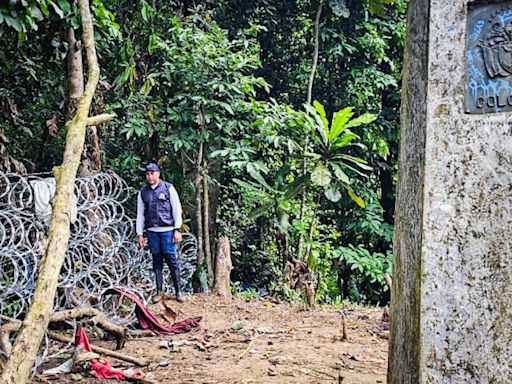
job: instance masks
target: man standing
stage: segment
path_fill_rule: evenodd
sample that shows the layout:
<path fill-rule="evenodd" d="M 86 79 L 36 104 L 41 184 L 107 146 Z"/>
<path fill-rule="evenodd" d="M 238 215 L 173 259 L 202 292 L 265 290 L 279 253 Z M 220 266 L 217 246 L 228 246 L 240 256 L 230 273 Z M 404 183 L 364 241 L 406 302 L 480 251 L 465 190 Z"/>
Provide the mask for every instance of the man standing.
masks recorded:
<path fill-rule="evenodd" d="M 163 274 L 163 260 L 169 265 L 177 300 L 182 303 L 184 299 L 180 284 L 180 268 L 176 253 L 176 244 L 182 241 L 181 229 L 182 221 L 182 209 L 179 197 L 173 185 L 160 179 L 160 169 L 157 164 L 149 163 L 145 168 L 145 174 L 147 185 L 142 188 L 138 195 L 136 229 L 138 246 L 144 247 L 145 241 L 143 234 L 145 229 L 151 254 L 156 283 L 156 295 L 152 298 L 155 303 L 162 299 Z"/>

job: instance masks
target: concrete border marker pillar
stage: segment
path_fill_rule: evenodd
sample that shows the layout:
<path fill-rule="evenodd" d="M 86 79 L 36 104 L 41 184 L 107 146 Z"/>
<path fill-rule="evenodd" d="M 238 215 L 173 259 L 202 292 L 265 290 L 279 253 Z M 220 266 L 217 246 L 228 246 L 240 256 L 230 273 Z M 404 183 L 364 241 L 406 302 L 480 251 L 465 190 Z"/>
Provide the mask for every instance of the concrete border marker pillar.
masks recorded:
<path fill-rule="evenodd" d="M 388 383 L 512 383 L 512 1 L 424 0 L 411 0 L 409 5 L 408 28 L 401 114 L 401 142 L 394 245 L 395 258 L 391 312 L 391 330 L 388 375 Z"/>

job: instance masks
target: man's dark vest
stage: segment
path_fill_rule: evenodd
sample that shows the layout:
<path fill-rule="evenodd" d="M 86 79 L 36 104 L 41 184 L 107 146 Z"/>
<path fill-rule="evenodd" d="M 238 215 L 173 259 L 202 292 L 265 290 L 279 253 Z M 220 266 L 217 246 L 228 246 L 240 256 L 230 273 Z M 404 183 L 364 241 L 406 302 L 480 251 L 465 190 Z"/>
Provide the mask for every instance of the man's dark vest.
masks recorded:
<path fill-rule="evenodd" d="M 141 189 L 141 197 L 144 204 L 144 218 L 145 216 L 144 227 L 147 228 L 162 226 L 174 226 L 174 221 L 170 199 L 169 187 L 172 185 L 164 181 L 161 181 L 153 190 L 150 185 L 147 185 Z"/>

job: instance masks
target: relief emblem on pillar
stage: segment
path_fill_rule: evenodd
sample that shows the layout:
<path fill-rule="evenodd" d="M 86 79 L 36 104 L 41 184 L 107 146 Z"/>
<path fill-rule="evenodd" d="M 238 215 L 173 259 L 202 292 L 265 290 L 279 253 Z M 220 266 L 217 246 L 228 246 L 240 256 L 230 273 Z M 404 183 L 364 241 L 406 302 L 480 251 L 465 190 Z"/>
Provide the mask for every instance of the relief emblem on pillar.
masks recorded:
<path fill-rule="evenodd" d="M 465 112 L 473 114 L 503 112 L 512 111 L 512 0 L 496 3 L 478 3 L 469 5 L 467 24 L 466 51 L 467 81 L 465 100 Z"/>

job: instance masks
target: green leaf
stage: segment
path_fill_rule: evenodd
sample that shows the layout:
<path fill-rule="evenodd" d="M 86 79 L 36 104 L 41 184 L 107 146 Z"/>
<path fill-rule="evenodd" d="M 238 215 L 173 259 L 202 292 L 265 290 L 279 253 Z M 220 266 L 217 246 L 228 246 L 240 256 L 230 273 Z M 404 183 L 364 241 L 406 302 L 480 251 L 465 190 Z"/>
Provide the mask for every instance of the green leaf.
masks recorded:
<path fill-rule="evenodd" d="M 156 34 L 152 33 L 149 37 L 148 46 L 148 53 L 153 54 L 154 52 L 158 47 L 158 37 Z"/>
<path fill-rule="evenodd" d="M 6 24 L 10 27 L 11 27 L 17 31 L 17 32 L 21 32 L 23 28 L 23 26 L 17 18 L 16 19 L 9 16 L 4 15 L 4 20 L 5 18 Z"/>
<path fill-rule="evenodd" d="M 341 198 L 341 193 L 338 188 L 334 187 L 336 186 L 332 186 L 324 190 L 324 194 L 328 200 L 332 201 L 333 202 L 338 202 Z"/>
<path fill-rule="evenodd" d="M 52 5 L 53 8 L 56 14 L 62 19 L 64 18 L 64 14 L 62 10 L 61 10 L 57 4 L 51 0 L 48 0 L 48 4 Z"/>
<path fill-rule="evenodd" d="M 385 159 L 389 156 L 390 152 L 389 147 L 387 143 L 383 138 L 379 138 L 376 143 L 376 147 L 379 154 L 379 155 Z"/>
<path fill-rule="evenodd" d="M 313 133 L 315 129 L 319 132 L 322 139 L 321 142 L 326 145 L 328 144 L 328 127 L 326 128 L 322 119 L 316 109 L 309 105 L 305 105 L 305 108 L 308 113 L 307 118 L 313 129 Z M 314 119 L 313 121 L 312 116 Z"/>
<path fill-rule="evenodd" d="M 356 127 L 361 125 L 370 123 L 376 120 L 377 116 L 369 113 L 366 113 L 352 120 L 345 125 L 345 129 L 346 128 Z"/>
<path fill-rule="evenodd" d="M 66 13 L 70 13 L 71 11 L 71 7 L 68 1 L 66 0 L 58 0 L 58 3 L 61 9 Z"/>
<path fill-rule="evenodd" d="M 333 168 L 335 177 L 341 182 L 345 184 L 350 184 L 350 179 L 337 163 L 332 163 L 331 166 Z"/>
<path fill-rule="evenodd" d="M 324 186 L 324 187 L 330 184 L 331 180 L 332 177 L 330 172 L 327 167 L 322 164 L 319 164 L 314 170 L 311 175 L 311 179 L 313 183 L 320 186 Z"/>
<path fill-rule="evenodd" d="M 149 11 L 148 6 L 146 2 L 143 2 L 141 10 L 141 14 L 144 21 L 147 22 L 149 21 Z"/>
<path fill-rule="evenodd" d="M 326 113 L 324 107 L 321 103 L 316 100 L 314 100 L 313 103 L 313 105 L 316 111 L 317 111 L 321 118 L 321 120 L 326 131 L 327 133 L 329 130 L 329 126 L 328 121 L 326 117 Z"/>
<path fill-rule="evenodd" d="M 248 171 L 251 176 L 261 185 L 268 190 L 274 192 L 276 192 L 265 180 L 259 172 L 250 167 L 248 167 Z"/>
<path fill-rule="evenodd" d="M 355 139 L 360 137 L 354 133 L 347 131 L 341 137 L 337 137 L 332 143 L 332 148 L 335 149 L 339 149 L 344 147 L 350 144 L 350 143 Z"/>
<path fill-rule="evenodd" d="M 374 169 L 370 166 L 366 165 L 367 163 L 365 160 L 360 158 L 348 155 L 342 154 L 335 156 L 334 159 L 340 159 L 349 161 L 355 164 L 362 169 L 370 171 Z"/>
<path fill-rule="evenodd" d="M 358 196 L 350 189 L 348 189 L 348 193 L 350 197 L 359 207 L 364 208 L 365 208 L 365 203 L 363 199 Z"/>
<path fill-rule="evenodd" d="M 46 0 L 37 0 L 42 13 L 43 13 L 44 16 L 47 17 L 49 16 L 49 12 Z"/>
<path fill-rule="evenodd" d="M 39 8 L 36 5 L 32 5 L 30 9 L 30 10 L 32 17 L 38 21 L 40 21 L 44 19 L 44 17 L 42 13 Z M 1 20 L 0 22 L 1 24 Z"/>
<path fill-rule="evenodd" d="M 238 179 L 234 178 L 233 181 L 240 186 L 254 192 L 260 192 L 260 190 L 257 186 L 252 183 L 248 182 Z"/>
<path fill-rule="evenodd" d="M 268 213 L 268 212 L 271 207 L 270 205 L 263 205 L 263 206 L 256 208 L 249 213 L 248 217 L 250 220 L 254 220 Z"/>
<path fill-rule="evenodd" d="M 329 141 L 331 142 L 341 134 L 346 128 L 346 124 L 350 119 L 353 116 L 352 107 L 347 107 L 334 113 L 332 125 L 331 129 L 329 133 Z"/>

